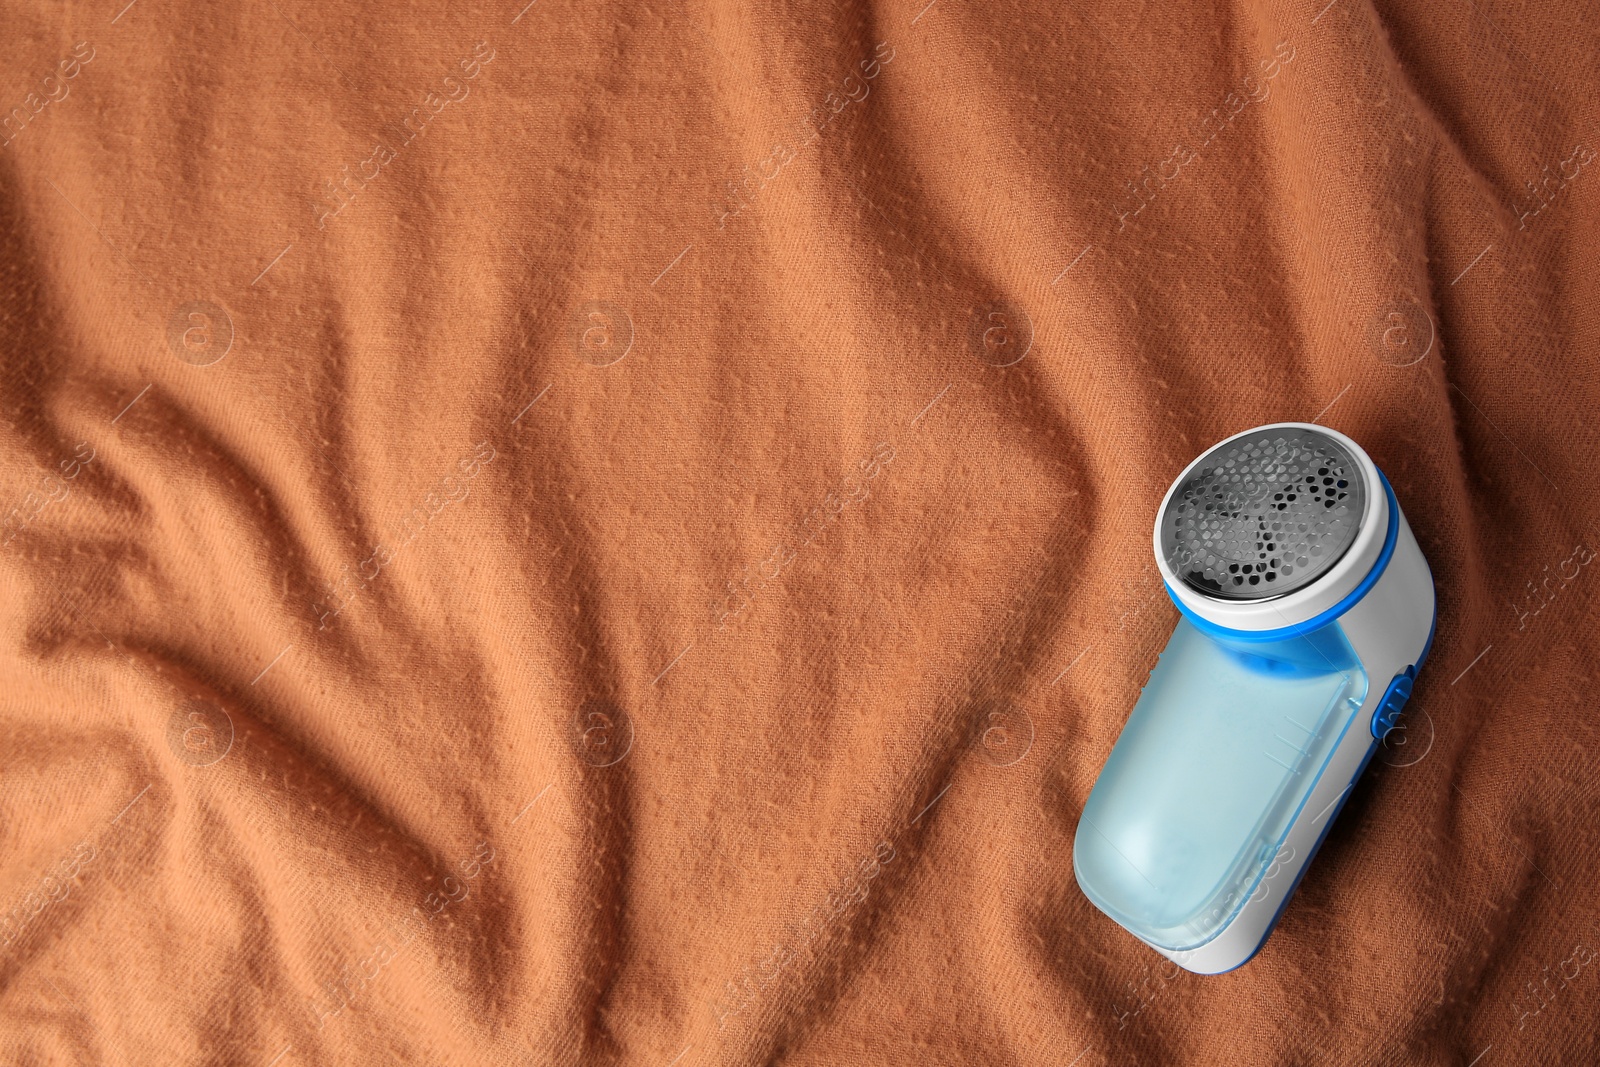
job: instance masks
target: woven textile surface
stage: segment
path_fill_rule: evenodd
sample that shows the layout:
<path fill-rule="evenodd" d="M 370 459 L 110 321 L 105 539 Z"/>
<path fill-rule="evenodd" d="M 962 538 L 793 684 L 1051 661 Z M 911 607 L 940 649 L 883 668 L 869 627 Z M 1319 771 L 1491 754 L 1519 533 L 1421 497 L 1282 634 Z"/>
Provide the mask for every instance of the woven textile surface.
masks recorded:
<path fill-rule="evenodd" d="M 1600 1063 L 1600 636 L 1600 20 L 1582 3 L 1242 0 L 1213 4 L 433 2 L 376 4 L 5 1 L 0 50 L 0 1065 L 336 1065 L 1545 1064 Z M 1188 461 L 1233 432 L 1292 419 L 1349 433 L 1384 470 L 1434 571 L 1438 636 L 1403 723 L 1370 764 L 1262 954 L 1224 977 L 1182 973 L 1095 910 L 1074 882 L 1071 841 L 1086 797 L 1177 617 L 1157 577 L 1150 532 L 1162 494 Z"/>

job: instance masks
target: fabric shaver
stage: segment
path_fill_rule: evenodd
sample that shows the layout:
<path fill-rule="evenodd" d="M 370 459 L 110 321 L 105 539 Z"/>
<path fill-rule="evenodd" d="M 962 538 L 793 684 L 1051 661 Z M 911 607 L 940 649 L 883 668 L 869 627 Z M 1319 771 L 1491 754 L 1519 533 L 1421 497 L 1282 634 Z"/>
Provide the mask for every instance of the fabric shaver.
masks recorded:
<path fill-rule="evenodd" d="M 1158 952 L 1194 973 L 1218 974 L 1245 964 L 1265 943 L 1341 807 L 1403 707 L 1432 643 L 1436 611 L 1432 574 L 1386 479 L 1363 450 L 1347 436 L 1309 423 L 1278 423 L 1236 434 L 1205 453 L 1180 474 L 1161 503 L 1154 532 L 1154 555 L 1180 617 L 1085 803 L 1073 844 L 1074 871 L 1081 889 L 1096 907 Z"/>

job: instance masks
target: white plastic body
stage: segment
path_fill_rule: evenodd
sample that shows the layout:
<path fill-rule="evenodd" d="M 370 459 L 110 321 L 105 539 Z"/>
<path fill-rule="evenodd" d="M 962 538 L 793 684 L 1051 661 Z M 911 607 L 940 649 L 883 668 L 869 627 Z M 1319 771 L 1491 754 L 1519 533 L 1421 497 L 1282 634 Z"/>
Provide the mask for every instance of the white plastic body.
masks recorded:
<path fill-rule="evenodd" d="M 1367 697 L 1340 741 L 1260 884 L 1233 919 L 1205 945 L 1184 952 L 1150 946 L 1185 969 L 1202 974 L 1224 973 L 1246 963 L 1265 942 L 1330 825 L 1380 741 L 1373 737 L 1372 719 L 1393 678 L 1423 658 L 1435 616 L 1435 592 L 1429 568 L 1402 511 L 1399 515 L 1394 551 L 1378 581 L 1337 619 L 1368 676 Z M 1353 592 L 1376 565 L 1388 532 L 1388 500 L 1376 468 L 1363 450 L 1348 438 L 1318 426 L 1309 428 L 1341 439 L 1363 466 L 1368 504 L 1356 542 L 1333 570 L 1305 589 L 1273 601 L 1227 603 L 1193 593 L 1171 574 L 1157 545 L 1156 557 L 1171 590 L 1204 619 L 1236 629 L 1272 629 L 1308 622 Z"/>

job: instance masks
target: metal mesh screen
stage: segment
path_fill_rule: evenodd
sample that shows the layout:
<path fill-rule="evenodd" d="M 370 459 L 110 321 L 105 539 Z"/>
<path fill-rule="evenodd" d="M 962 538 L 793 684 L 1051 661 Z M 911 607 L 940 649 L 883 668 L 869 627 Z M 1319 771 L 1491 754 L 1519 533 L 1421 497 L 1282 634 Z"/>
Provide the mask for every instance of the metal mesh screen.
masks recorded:
<path fill-rule="evenodd" d="M 1358 463 L 1346 448 L 1328 436 L 1307 429 L 1270 429 L 1220 445 L 1205 456 L 1171 495 L 1161 519 L 1161 546 L 1169 566 L 1189 587 L 1216 598 L 1256 601 L 1283 595 L 1312 583 L 1338 561 L 1354 541 L 1365 506 L 1365 488 Z"/>

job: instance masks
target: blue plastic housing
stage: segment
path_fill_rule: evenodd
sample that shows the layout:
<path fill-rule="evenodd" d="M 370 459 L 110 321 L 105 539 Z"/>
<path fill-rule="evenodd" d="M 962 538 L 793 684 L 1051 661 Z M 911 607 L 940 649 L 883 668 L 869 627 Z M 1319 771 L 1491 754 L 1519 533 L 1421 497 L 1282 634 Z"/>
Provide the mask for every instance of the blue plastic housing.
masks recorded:
<path fill-rule="evenodd" d="M 1365 699 L 1369 680 L 1337 620 L 1305 633 L 1269 642 L 1238 640 L 1203 632 L 1181 617 L 1087 800 L 1074 846 L 1074 865 L 1081 888 L 1097 906 L 1147 942 L 1174 952 L 1199 948 L 1224 928 L 1255 890 Z"/>

